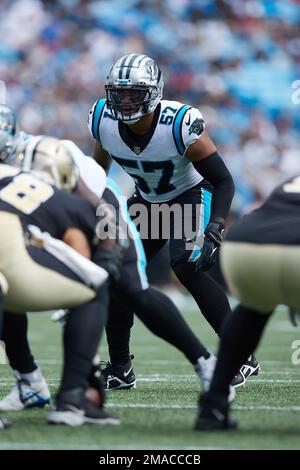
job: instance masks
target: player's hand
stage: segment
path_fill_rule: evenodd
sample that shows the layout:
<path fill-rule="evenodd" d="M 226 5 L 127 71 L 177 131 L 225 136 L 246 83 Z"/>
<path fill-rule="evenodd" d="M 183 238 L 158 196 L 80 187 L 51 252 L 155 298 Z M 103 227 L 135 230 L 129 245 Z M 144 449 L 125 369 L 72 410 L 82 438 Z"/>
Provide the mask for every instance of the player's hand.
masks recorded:
<path fill-rule="evenodd" d="M 212 222 L 208 224 L 204 233 L 204 240 L 201 254 L 196 262 L 196 266 L 195 270 L 198 271 L 198 270 L 205 271 L 209 269 L 215 263 L 217 251 L 221 243 L 224 230 L 224 226 L 223 223 L 217 222 Z"/>
<path fill-rule="evenodd" d="M 98 249 L 92 260 L 94 262 L 99 266 L 100 266 L 104 269 L 109 273 L 110 277 L 113 281 L 117 281 L 120 276 L 120 270 L 122 265 L 124 249 L 120 245 L 114 241 L 114 247 L 108 250 L 99 248 Z"/>

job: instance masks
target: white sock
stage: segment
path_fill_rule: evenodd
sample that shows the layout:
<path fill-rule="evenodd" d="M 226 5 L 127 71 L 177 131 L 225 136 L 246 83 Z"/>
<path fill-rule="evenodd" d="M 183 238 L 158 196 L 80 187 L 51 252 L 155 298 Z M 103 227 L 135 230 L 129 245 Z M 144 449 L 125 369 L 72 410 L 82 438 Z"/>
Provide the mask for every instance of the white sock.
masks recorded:
<path fill-rule="evenodd" d="M 41 370 L 37 367 L 35 370 L 29 373 L 22 373 L 18 372 L 18 373 L 21 378 L 22 379 L 26 380 L 30 383 L 36 382 L 40 382 L 42 379 L 42 375 Z"/>

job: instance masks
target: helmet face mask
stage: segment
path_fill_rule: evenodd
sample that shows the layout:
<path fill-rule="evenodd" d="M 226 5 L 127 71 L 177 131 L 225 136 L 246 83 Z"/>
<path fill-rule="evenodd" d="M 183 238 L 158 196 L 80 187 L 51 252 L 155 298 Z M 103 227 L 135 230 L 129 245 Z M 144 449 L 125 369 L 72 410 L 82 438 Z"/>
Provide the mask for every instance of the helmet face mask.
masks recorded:
<path fill-rule="evenodd" d="M 141 86 L 140 87 L 128 86 L 129 87 L 108 85 L 106 88 L 107 94 L 107 102 L 113 113 L 117 119 L 121 119 L 123 121 L 131 121 L 136 119 L 136 115 L 142 113 L 145 108 L 146 110 L 151 98 L 151 94 L 149 90 L 145 87 Z"/>
<path fill-rule="evenodd" d="M 163 85 L 163 80 L 161 72 L 158 66 L 154 60 L 144 55 L 138 54 L 130 54 L 123 57 L 116 62 L 111 69 L 107 77 L 105 87 L 107 98 L 107 105 L 111 110 L 114 116 L 125 123 L 132 124 L 136 122 L 144 116 L 154 111 L 162 97 Z"/>
<path fill-rule="evenodd" d="M 12 163 L 15 157 L 19 141 L 19 128 L 16 117 L 12 110 L 8 106 L 4 105 L 0 105 L 0 163 Z"/>

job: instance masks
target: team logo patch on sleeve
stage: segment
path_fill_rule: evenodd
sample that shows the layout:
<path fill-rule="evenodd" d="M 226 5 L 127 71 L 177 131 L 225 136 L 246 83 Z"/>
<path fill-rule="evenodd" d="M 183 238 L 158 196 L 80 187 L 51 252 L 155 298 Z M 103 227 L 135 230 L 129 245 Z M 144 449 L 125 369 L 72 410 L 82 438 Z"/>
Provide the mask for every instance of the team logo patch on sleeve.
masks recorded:
<path fill-rule="evenodd" d="M 192 123 L 190 127 L 189 128 L 189 135 L 191 135 L 193 133 L 199 135 L 203 132 L 204 128 L 204 120 L 199 118 L 196 118 Z"/>

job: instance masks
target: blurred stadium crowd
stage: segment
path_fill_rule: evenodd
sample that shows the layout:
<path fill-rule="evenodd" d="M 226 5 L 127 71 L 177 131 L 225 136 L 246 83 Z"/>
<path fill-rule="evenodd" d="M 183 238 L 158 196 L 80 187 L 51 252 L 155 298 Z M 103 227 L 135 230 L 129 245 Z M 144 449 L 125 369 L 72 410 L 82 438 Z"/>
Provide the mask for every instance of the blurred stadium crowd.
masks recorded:
<path fill-rule="evenodd" d="M 87 113 L 91 105 L 99 96 L 103 96 L 105 76 L 113 62 L 122 55 L 131 52 L 144 52 L 156 59 L 162 67 L 165 78 L 165 97 L 189 103 L 200 108 L 208 124 L 208 128 L 233 174 L 237 188 L 235 210 L 239 212 L 263 199 L 282 178 L 300 170 L 299 134 L 300 126 L 299 106 L 292 103 L 292 82 L 300 78 L 300 0 L 97 0 L 93 1 L 71 0 L 2 0 L 0 4 L 0 78 L 7 83 L 7 102 L 18 112 L 23 130 L 32 133 L 45 133 L 73 140 L 87 152 L 91 152 L 91 141 L 86 126 Z M 114 168 L 116 178 L 119 170 Z"/>

